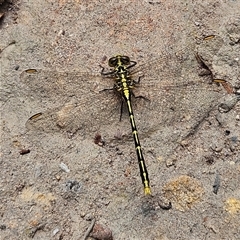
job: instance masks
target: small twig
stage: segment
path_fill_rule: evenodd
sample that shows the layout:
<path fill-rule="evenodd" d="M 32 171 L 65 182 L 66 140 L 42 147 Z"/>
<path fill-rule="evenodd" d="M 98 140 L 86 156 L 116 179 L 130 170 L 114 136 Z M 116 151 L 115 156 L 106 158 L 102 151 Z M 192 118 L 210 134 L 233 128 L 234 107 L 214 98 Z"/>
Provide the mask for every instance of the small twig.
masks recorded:
<path fill-rule="evenodd" d="M 2 53 L 5 49 L 11 45 L 15 44 L 17 42 L 14 40 L 11 42 L 1 49 L 0 48 L 0 53 Z"/>
<path fill-rule="evenodd" d="M 94 217 L 93 219 L 90 226 L 88 228 L 83 238 L 83 240 L 86 240 L 88 236 L 92 230 L 95 224 L 96 220 Z"/>
<path fill-rule="evenodd" d="M 38 224 L 37 226 L 32 228 L 32 229 L 29 230 L 28 237 L 33 238 L 34 238 L 35 235 L 37 231 L 42 230 L 45 226 L 47 223 L 41 223 L 43 224 Z"/>

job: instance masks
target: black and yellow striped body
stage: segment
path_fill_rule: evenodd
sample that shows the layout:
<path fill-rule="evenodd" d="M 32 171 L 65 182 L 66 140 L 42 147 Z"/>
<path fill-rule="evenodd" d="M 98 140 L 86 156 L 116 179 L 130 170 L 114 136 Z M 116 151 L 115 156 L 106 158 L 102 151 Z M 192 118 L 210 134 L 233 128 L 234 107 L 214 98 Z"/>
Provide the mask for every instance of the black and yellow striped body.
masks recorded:
<path fill-rule="evenodd" d="M 102 74 L 105 75 L 111 75 L 115 76 L 116 82 L 114 86 L 115 89 L 119 92 L 120 92 L 125 101 L 126 102 L 129 114 L 130 121 L 132 129 L 133 138 L 134 138 L 136 152 L 137 154 L 140 171 L 141 178 L 144 186 L 144 193 L 147 195 L 151 194 L 150 184 L 149 181 L 148 174 L 143 155 L 139 139 L 136 125 L 132 108 L 131 99 L 132 94 L 131 90 L 134 86 L 134 82 L 130 77 L 129 71 L 128 69 L 136 65 L 136 62 L 132 61 L 130 61 L 129 57 L 125 56 L 118 55 L 115 57 L 113 57 L 109 59 L 109 65 L 110 67 L 114 67 L 114 70 L 110 72 L 106 73 L 103 73 L 104 69 L 102 69 Z"/>

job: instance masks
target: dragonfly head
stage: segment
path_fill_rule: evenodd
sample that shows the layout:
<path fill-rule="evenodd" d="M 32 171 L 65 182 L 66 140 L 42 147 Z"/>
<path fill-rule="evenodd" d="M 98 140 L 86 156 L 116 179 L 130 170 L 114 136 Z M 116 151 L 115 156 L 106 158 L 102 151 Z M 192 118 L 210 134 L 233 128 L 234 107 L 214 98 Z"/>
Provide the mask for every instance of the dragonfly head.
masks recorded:
<path fill-rule="evenodd" d="M 110 67 L 114 67 L 115 68 L 119 66 L 125 66 L 130 65 L 130 58 L 127 56 L 119 55 L 117 55 L 109 59 L 108 64 Z"/>

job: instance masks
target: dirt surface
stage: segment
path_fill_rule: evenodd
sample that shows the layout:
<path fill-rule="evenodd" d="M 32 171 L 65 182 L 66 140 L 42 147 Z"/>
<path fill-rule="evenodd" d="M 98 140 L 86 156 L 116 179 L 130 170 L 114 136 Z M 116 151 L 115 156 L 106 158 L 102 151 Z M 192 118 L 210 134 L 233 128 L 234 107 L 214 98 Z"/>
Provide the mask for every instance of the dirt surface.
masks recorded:
<path fill-rule="evenodd" d="M 240 1 L 101 1 L 51 1 L 29 0 L 25 1 L 6 1 L 1 5 L 0 32 L 1 80 L 1 118 L 0 239 L 165 239 L 239 239 L 240 233 L 240 115 L 239 95 L 232 93 L 240 88 Z M 107 59 L 118 54 L 127 55 L 138 62 L 136 77 L 142 76 L 140 86 L 136 91 L 150 100 L 134 99 L 134 109 L 141 142 L 149 174 L 153 196 L 144 196 L 127 113 L 123 111 L 122 121 L 120 123 L 118 103 L 115 94 L 99 90 L 112 87 L 113 81 L 108 78 L 102 79 L 100 75 L 101 65 L 107 68 Z M 195 57 L 197 52 L 209 69 L 201 68 Z M 30 68 L 44 69 L 30 76 L 22 71 Z M 224 79 L 228 84 L 209 84 L 214 79 Z M 43 114 L 32 121 L 27 120 L 36 113 Z M 96 139 L 96 133 L 102 136 Z"/>

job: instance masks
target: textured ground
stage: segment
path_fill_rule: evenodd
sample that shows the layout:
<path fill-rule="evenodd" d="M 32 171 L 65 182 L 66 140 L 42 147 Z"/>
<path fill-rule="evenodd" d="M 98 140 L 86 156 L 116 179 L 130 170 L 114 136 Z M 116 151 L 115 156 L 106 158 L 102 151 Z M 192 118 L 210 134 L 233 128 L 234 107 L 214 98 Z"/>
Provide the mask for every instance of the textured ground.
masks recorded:
<path fill-rule="evenodd" d="M 86 239 L 87 229 L 93 225 L 92 239 L 111 239 L 111 234 L 114 239 L 160 239 L 164 240 L 187 239 L 240 239 L 240 103 L 234 100 L 234 94 L 228 94 L 226 88 L 209 83 L 211 76 L 203 73 L 194 57 L 197 51 L 211 71 L 213 79 L 224 79 L 235 88 L 240 88 L 240 1 L 106 1 L 102 0 L 84 1 L 65 1 L 20 0 L 0 5 L 0 14 L 1 112 L 0 239 Z M 117 54 L 126 54 L 143 66 L 143 93 L 151 100 L 147 109 L 141 108 L 142 101 L 136 104 L 135 114 L 153 192 L 151 197 L 144 196 L 133 142 L 129 137 L 130 125 L 125 113 L 120 123 L 118 114 L 102 111 L 113 103 L 95 94 L 100 88 L 99 65 L 107 66 L 107 59 Z M 49 127 L 44 121 L 36 128 L 26 128 L 27 119 L 40 111 L 50 119 L 56 120 L 54 113 L 58 113 L 58 123 Z M 49 74 L 36 78 L 26 78 L 21 72 L 28 68 L 47 69 Z M 94 143 L 95 134 L 100 132 L 105 142 L 104 147 Z M 222 103 L 230 105 L 231 111 L 222 114 L 217 106 Z M 165 96 L 174 92 L 171 99 L 164 105 Z M 179 89 L 173 86 L 175 79 L 182 85 Z M 190 84 L 197 81 L 202 83 L 200 88 Z M 173 206 L 168 209 L 169 200 Z M 22 154 L 29 149 L 30 153 Z"/>

